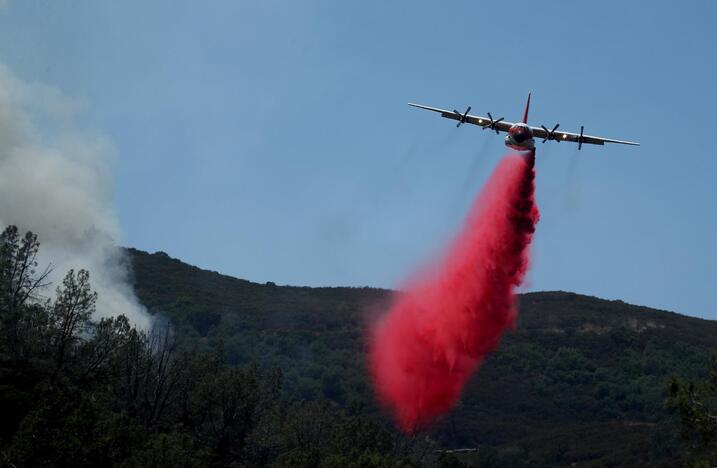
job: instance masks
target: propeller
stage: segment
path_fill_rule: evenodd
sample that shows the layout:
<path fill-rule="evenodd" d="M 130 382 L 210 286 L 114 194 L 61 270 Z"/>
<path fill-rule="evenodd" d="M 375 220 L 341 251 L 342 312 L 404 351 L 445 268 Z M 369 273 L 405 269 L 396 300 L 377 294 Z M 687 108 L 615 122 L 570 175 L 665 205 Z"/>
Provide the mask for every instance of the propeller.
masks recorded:
<path fill-rule="evenodd" d="M 581 126 L 581 129 L 580 134 L 578 138 L 578 150 L 580 150 L 585 139 L 583 136 L 584 128 L 584 126 Z"/>
<path fill-rule="evenodd" d="M 559 127 L 559 123 L 557 123 L 553 128 L 552 130 L 548 130 L 545 126 L 541 125 L 541 128 L 546 132 L 546 136 L 545 137 L 542 141 L 544 143 L 549 140 L 554 140 L 558 142 L 560 142 L 559 138 L 555 136 L 555 132 L 558 128 Z"/>
<path fill-rule="evenodd" d="M 490 129 L 495 130 L 496 134 L 499 134 L 499 129 L 495 126 L 500 122 L 504 120 L 504 116 L 496 120 L 494 120 L 490 112 L 487 112 L 488 116 L 490 120 L 490 122 L 482 127 L 483 129 L 490 128 Z"/>
<path fill-rule="evenodd" d="M 468 112 L 469 113 L 471 109 L 471 106 L 468 106 L 465 112 L 462 114 L 458 111 L 454 109 L 453 112 L 459 117 L 459 121 L 456 127 L 461 127 L 459 126 L 467 121 Z"/>

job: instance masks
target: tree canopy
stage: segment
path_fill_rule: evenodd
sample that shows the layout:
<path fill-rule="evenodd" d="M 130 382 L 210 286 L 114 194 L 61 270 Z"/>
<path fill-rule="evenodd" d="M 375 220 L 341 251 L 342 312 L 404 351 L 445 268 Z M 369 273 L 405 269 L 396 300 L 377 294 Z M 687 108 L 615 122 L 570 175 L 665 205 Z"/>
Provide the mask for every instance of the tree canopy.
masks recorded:
<path fill-rule="evenodd" d="M 228 366 L 221 348 L 207 354 L 177 347 L 177 335 L 169 324 L 157 322 L 151 330 L 136 329 L 124 316 L 94 320 L 97 295 L 90 287 L 90 272 L 70 270 L 57 288 L 54 300 L 44 299 L 40 292 L 47 287 L 48 270 L 37 270 L 38 238 L 30 232 L 21 238 L 13 225 L 0 234 L 0 415 L 0 465 L 93 467 L 97 466 L 210 467 L 247 466 L 409 466 L 421 463 L 415 448 L 364 415 L 347 412 L 328 402 L 304 402 L 279 399 L 283 373 L 277 369 L 260 370 L 256 365 Z"/>
<path fill-rule="evenodd" d="M 155 319 L 150 329 L 139 329 L 123 316 L 104 318 L 91 285 L 91 272 L 69 270 L 57 285 L 49 285 L 51 268 L 38 265 L 38 237 L 9 226 L 0 237 L 0 466 L 202 466 L 221 467 L 254 466 L 559 466 L 581 461 L 610 466 L 715 464 L 715 365 L 709 374 L 703 368 L 710 349 L 717 348 L 717 323 L 566 293 L 538 293 L 521 296 L 517 329 L 505 336 L 498 351 L 485 362 L 455 409 L 427 431 L 408 438 L 400 434 L 374 401 L 364 359 L 367 319 L 390 300 L 392 292 L 370 288 L 304 288 L 252 283 L 201 270 L 163 255 L 131 251 L 138 295 Z M 675 436 L 680 430 L 684 444 Z"/>

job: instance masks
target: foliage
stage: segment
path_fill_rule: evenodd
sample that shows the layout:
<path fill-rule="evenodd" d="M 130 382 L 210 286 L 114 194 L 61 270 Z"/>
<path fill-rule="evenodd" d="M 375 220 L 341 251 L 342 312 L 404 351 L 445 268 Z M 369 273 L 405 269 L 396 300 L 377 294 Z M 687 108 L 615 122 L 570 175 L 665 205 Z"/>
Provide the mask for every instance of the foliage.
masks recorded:
<path fill-rule="evenodd" d="M 484 362 L 455 409 L 428 430 L 409 439 L 400 435 L 374 401 L 364 359 L 367 331 L 373 318 L 391 301 L 391 292 L 372 288 L 303 288 L 251 283 L 191 267 L 165 255 L 130 250 L 137 294 L 156 319 L 153 329 L 138 330 L 123 316 L 93 320 L 96 303 L 88 271 L 69 271 L 52 300 L 44 297 L 49 269 L 37 269 L 38 240 L 34 234 L 21 235 L 11 226 L 0 237 L 0 466 L 327 466 L 553 466 L 573 464 L 624 466 L 673 466 L 682 461 L 685 451 L 675 435 L 675 418 L 664 405 L 666 381 L 676 375 L 670 386 L 669 407 L 678 414 L 695 463 L 714 454 L 712 426 L 702 424 L 714 415 L 714 380 L 705 383 L 704 359 L 717 345 L 717 323 L 563 292 L 525 294 L 519 298 L 519 321 L 494 354 Z M 698 378 L 704 383 L 684 383 Z"/>
<path fill-rule="evenodd" d="M 700 381 L 686 381 L 677 377 L 673 377 L 669 384 L 668 406 L 679 415 L 681 423 L 680 435 L 687 442 L 691 455 L 690 464 L 696 467 L 711 467 L 717 465 L 717 353 L 712 358 L 710 370 L 708 378 Z"/>
<path fill-rule="evenodd" d="M 592 460 L 599 464 L 628 465 L 633 464 L 672 465 L 680 458 L 682 449 L 673 429 L 673 418 L 664 405 L 665 383 L 673 373 L 690 379 L 703 376 L 703 360 L 717 345 L 717 323 L 666 312 L 562 292 L 521 294 L 517 327 L 503 338 L 500 348 L 483 363 L 455 410 L 424 433 L 437 448 L 495 448 L 497 456 L 483 460 L 512 460 L 518 457 L 530 465 Z M 341 408 L 355 408 L 393 431 L 391 423 L 374 401 L 364 358 L 367 332 L 373 318 L 391 301 L 392 292 L 373 288 L 307 288 L 254 283 L 195 268 L 160 252 L 152 254 L 130 249 L 137 293 L 152 313 L 168 317 L 176 327 L 181 348 L 211 350 L 221 346 L 229 363 L 236 365 L 256 364 L 259 369 L 282 369 L 281 397 L 286 400 L 329 401 Z M 208 321 L 199 323 L 196 318 L 206 316 Z"/>
<path fill-rule="evenodd" d="M 411 451 L 396 451 L 397 438 L 374 421 L 360 414 L 349 414 L 330 403 L 281 401 L 282 374 L 278 369 L 260 369 L 254 365 L 228 366 L 220 345 L 211 354 L 178 348 L 174 329 L 158 320 L 153 330 L 138 330 L 123 316 L 93 321 L 97 295 L 91 289 L 88 271 L 68 271 L 53 301 L 43 301 L 37 293 L 45 286 L 46 273 L 35 271 L 38 242 L 31 232 L 20 241 L 16 228 L 10 226 L 0 237 L 1 304 L 0 355 L 0 466 L 146 467 L 243 466 L 393 466 L 401 460 L 411 460 Z"/>

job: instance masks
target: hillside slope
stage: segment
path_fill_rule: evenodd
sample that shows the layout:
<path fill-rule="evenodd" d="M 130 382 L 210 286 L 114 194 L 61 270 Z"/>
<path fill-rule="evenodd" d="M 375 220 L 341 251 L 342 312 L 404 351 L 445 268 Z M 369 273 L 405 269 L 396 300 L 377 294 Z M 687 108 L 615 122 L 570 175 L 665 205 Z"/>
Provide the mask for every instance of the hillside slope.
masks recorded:
<path fill-rule="evenodd" d="M 674 374 L 691 377 L 701 375 L 711 350 L 717 348 L 717 322 L 564 292 L 542 292 L 520 295 L 517 328 L 505 336 L 498 350 L 480 368 L 456 409 L 436 424 L 428 435 L 442 448 L 481 447 L 481 463 L 499 465 L 579 463 L 585 465 L 633 466 L 637 463 L 674 463 L 678 448 L 674 435 L 674 423 L 663 407 L 667 379 Z M 365 369 L 364 356 L 366 331 L 374 317 L 390 302 L 391 291 L 369 288 L 310 288 L 258 284 L 193 267 L 162 253 L 150 254 L 129 248 L 134 269 L 136 293 L 152 313 L 166 316 L 175 324 L 185 346 L 206 350 L 222 345 L 229 364 L 252 363 L 283 369 L 286 397 L 302 399 L 326 399 L 379 416 Z"/>

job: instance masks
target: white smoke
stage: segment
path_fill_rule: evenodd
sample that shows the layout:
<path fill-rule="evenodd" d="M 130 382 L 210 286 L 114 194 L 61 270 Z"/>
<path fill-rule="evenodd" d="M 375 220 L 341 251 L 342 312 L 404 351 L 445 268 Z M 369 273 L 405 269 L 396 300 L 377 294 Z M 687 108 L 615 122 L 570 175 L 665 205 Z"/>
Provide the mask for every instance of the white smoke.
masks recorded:
<path fill-rule="evenodd" d="M 147 329 L 151 319 L 138 301 L 128 281 L 128 262 L 123 250 L 117 247 L 121 234 L 117 218 L 112 206 L 112 180 L 110 168 L 114 154 L 112 147 L 104 138 L 85 134 L 77 130 L 75 120 L 82 106 L 56 89 L 43 84 L 22 82 L 5 66 L 0 63 L 0 230 L 13 223 L 22 232 L 29 230 L 39 235 L 41 263 L 53 263 L 52 281 L 57 285 L 69 268 L 89 270 L 92 286 L 98 293 L 97 318 L 124 314 L 139 327 Z"/>

